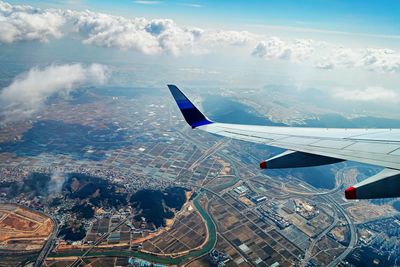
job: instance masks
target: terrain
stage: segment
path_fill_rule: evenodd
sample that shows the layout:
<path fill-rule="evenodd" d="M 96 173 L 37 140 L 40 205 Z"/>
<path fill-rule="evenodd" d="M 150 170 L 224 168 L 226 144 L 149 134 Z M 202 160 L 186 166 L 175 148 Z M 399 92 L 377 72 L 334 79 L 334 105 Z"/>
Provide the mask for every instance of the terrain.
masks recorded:
<path fill-rule="evenodd" d="M 356 264 L 363 253 L 370 253 L 370 257 L 359 265 L 379 259 L 383 264 L 397 262 L 396 243 L 397 232 L 382 232 L 384 216 L 397 216 L 396 200 L 347 202 L 343 197 L 343 188 L 378 172 L 381 168 L 349 162 L 313 168 L 285 169 L 277 171 L 259 171 L 259 161 L 281 152 L 280 149 L 220 138 L 187 128 L 165 90 L 136 90 L 128 88 L 103 88 L 98 91 L 87 89 L 67 101 L 57 100 L 45 110 L 38 119 L 30 122 L 13 123 L 7 126 L 7 131 L 0 129 L 1 150 L 0 157 L 0 201 L 17 203 L 48 215 L 57 225 L 56 233 L 46 241 L 26 243 L 35 248 L 34 253 L 19 259 L 16 251 L 9 252 L 15 260 L 4 258 L 4 263 L 28 261 L 58 266 L 88 264 L 101 267 L 103 263 L 127 265 L 131 262 L 156 263 L 161 265 L 198 264 L 217 264 L 225 261 L 231 266 L 312 264 L 332 266 L 347 261 Z M 304 123 L 308 120 L 293 122 L 274 120 L 249 106 L 251 99 L 232 100 L 225 104 L 221 96 L 210 97 L 210 117 L 217 120 L 232 117 L 244 121 L 271 124 Z M 376 254 L 376 249 L 368 250 L 363 248 L 385 246 L 384 256 Z M 35 146 L 34 153 L 27 153 L 24 145 Z M 372 216 L 364 216 L 367 211 L 372 211 Z"/>

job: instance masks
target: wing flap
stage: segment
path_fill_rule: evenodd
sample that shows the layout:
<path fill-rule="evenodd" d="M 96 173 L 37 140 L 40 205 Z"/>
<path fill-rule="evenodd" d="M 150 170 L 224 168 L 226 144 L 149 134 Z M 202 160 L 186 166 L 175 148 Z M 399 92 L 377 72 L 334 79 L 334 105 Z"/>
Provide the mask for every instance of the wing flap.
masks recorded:
<path fill-rule="evenodd" d="M 287 150 L 287 151 L 268 159 L 261 162 L 260 164 L 260 168 L 265 169 L 272 169 L 291 168 L 295 168 L 317 166 L 330 164 L 337 163 L 343 161 L 343 159 L 339 159 L 335 158 L 322 156 L 314 154 L 307 153 L 296 151 Z"/>

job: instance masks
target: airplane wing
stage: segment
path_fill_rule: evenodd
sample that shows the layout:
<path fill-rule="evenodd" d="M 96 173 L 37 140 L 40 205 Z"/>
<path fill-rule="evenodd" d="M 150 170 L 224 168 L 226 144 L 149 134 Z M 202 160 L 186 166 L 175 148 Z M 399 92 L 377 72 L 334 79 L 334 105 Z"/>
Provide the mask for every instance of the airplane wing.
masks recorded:
<path fill-rule="evenodd" d="M 383 171 L 345 190 L 346 199 L 359 199 L 382 198 L 400 197 L 400 129 L 350 129 L 328 128 L 292 127 L 258 126 L 254 125 L 233 124 L 213 122 L 203 115 L 175 85 L 167 85 L 186 121 L 194 129 L 198 129 L 221 136 L 287 149 L 287 151 L 279 155 L 261 162 L 260 167 L 264 169 L 281 168 L 291 168 L 323 165 L 348 160 L 386 167 Z"/>

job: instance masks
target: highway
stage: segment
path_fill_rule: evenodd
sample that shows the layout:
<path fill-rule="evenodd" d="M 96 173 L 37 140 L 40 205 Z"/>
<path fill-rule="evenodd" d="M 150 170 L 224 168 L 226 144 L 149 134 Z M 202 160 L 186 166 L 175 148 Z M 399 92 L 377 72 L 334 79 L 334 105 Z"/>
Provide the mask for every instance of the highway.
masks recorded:
<path fill-rule="evenodd" d="M 213 154 L 215 154 L 219 149 L 223 148 L 226 142 L 223 138 L 222 140 L 216 143 L 211 147 L 204 151 L 202 156 L 193 163 L 188 169 L 190 171 L 192 171 L 204 161 Z"/>
<path fill-rule="evenodd" d="M 355 226 L 352 221 L 343 207 L 339 204 L 329 195 L 334 193 L 338 191 L 342 186 L 343 179 L 341 179 L 337 186 L 333 189 L 328 191 L 322 192 L 303 192 L 287 190 L 287 188 L 285 188 L 289 193 L 301 195 L 318 195 L 324 199 L 327 203 L 331 203 L 335 206 L 336 210 L 342 214 L 346 220 L 350 230 L 350 241 L 348 247 L 335 259 L 327 266 L 335 266 L 338 264 L 350 254 L 354 248 L 357 242 L 357 234 Z M 254 178 L 242 179 L 236 165 L 237 161 L 226 155 L 222 155 L 219 152 L 219 156 L 230 162 L 234 173 L 240 180 L 253 180 Z M 334 228 L 338 220 L 336 215 L 332 224 L 313 240 L 311 247 L 313 247 L 317 242 L 321 238 Z M 183 133 L 180 134 L 186 138 L 186 139 L 207 150 L 207 147 L 202 144 L 193 138 Z M 306 251 L 305 259 L 303 263 L 307 263 L 311 253 L 310 249 Z M 200 187 L 205 190 L 213 194 L 222 199 L 223 199 L 220 195 L 209 189 L 204 187 Z M 198 185 L 191 185 L 198 187 Z M 218 148 L 220 146 L 215 146 Z"/>
<path fill-rule="evenodd" d="M 355 246 L 357 242 L 358 237 L 357 236 L 357 232 L 356 227 L 344 208 L 333 199 L 330 195 L 336 192 L 341 188 L 342 184 L 343 178 L 342 178 L 337 187 L 329 191 L 323 192 L 317 192 L 313 193 L 311 192 L 307 192 L 289 191 L 290 193 L 300 195 L 317 195 L 324 199 L 325 203 L 332 203 L 336 210 L 341 213 L 347 222 L 350 232 L 350 241 L 348 247 L 336 258 L 327 266 L 331 267 L 336 266 L 351 253 Z M 311 254 L 312 249 L 320 238 L 324 235 L 328 233 L 332 229 L 333 229 L 337 222 L 337 217 L 336 215 L 332 224 L 313 240 L 306 252 L 304 258 L 302 262 L 302 267 L 308 262 L 312 255 Z M 260 182 L 260 181 L 254 178 L 248 179 L 249 180 Z M 340 171 L 347 169 L 347 167 Z M 268 186 L 272 186 L 270 183 Z"/>
<path fill-rule="evenodd" d="M 57 237 L 58 231 L 59 230 L 57 221 L 52 218 L 51 219 L 54 224 L 53 232 L 51 234 L 44 245 L 40 253 L 33 266 L 35 267 L 39 267 L 45 265 L 43 264 L 46 258 L 51 251 L 54 246 L 55 242 L 55 238 Z"/>
<path fill-rule="evenodd" d="M 193 184 L 189 183 L 187 183 L 187 185 L 199 188 L 210 193 L 221 200 L 233 209 L 237 211 L 239 213 L 246 219 L 250 222 L 257 228 L 267 234 L 271 240 L 276 241 L 274 242 L 279 243 L 278 240 L 277 240 L 266 232 L 257 224 L 250 218 L 245 214 L 234 206 L 227 202 L 222 196 L 224 194 L 215 192 L 209 188 Z M 238 249 L 233 243 L 229 242 L 232 246 L 233 245 L 236 250 Z M 233 196 L 228 193 L 227 193 L 231 198 L 235 199 Z M 249 264 L 253 266 L 252 262 L 250 261 L 248 261 Z M 290 252 L 295 259 L 297 256 L 292 254 L 291 252 Z M 282 255 L 281 254 L 282 258 L 286 258 Z M 248 260 L 250 259 L 246 258 L 244 259 Z M 278 251 L 276 252 L 280 254 Z M 212 218 L 211 214 L 210 217 Z"/>
<path fill-rule="evenodd" d="M 350 231 L 350 239 L 348 247 L 336 258 L 327 266 L 330 267 L 336 266 L 350 254 L 354 248 L 357 242 L 358 237 L 357 236 L 357 232 L 356 227 L 344 208 L 340 204 L 335 201 L 333 197 L 329 195 L 337 191 L 339 186 L 334 189 L 330 191 L 321 193 L 316 193 L 313 195 L 318 195 L 323 198 L 326 203 L 332 203 L 336 210 L 342 214 L 346 221 Z M 332 224 L 326 229 L 312 241 L 309 248 L 306 252 L 304 260 L 301 262 L 303 267 L 309 260 L 312 255 L 310 255 L 313 247 L 322 236 L 323 233 L 327 234 L 333 228 L 334 224 Z M 302 195 L 301 192 L 292 192 L 290 193 L 297 194 Z M 337 216 L 335 216 L 335 220 L 337 223 Z"/>
<path fill-rule="evenodd" d="M 336 225 L 339 220 L 338 221 L 338 217 L 335 210 L 335 212 L 334 219 L 330 226 L 320 233 L 317 237 L 313 238 L 313 239 L 308 249 L 307 249 L 303 260 L 301 266 L 306 266 L 306 265 L 309 261 L 312 255 L 312 252 L 314 248 L 318 241 L 333 229 Z"/>
<path fill-rule="evenodd" d="M 348 246 L 345 251 L 329 264 L 327 267 L 331 267 L 336 266 L 350 254 L 354 248 L 356 244 L 358 239 L 356 227 L 355 226 L 351 219 L 343 207 L 336 202 L 332 197 L 328 196 L 326 196 L 327 199 L 331 201 L 338 210 L 342 213 L 346 220 L 350 229 L 350 241 Z"/>
<path fill-rule="evenodd" d="M 336 266 L 350 254 L 354 248 L 357 242 L 358 237 L 357 236 L 357 232 L 356 227 L 344 208 L 338 203 L 334 199 L 330 194 L 334 193 L 340 189 L 342 185 L 343 177 L 337 187 L 332 190 L 325 192 L 317 192 L 312 195 L 317 195 L 324 199 L 324 202 L 333 204 L 337 211 L 341 213 L 347 222 L 350 232 L 350 241 L 348 247 L 336 258 L 327 266 L 330 267 Z M 304 260 L 302 262 L 302 266 L 307 263 L 312 255 L 310 255 L 313 248 L 317 242 L 322 237 L 324 233 L 327 234 L 334 226 L 337 222 L 337 216 L 335 216 L 334 222 L 311 242 L 309 249 L 306 252 Z M 311 193 L 306 192 L 300 192 L 290 191 L 290 193 L 294 194 L 303 195 L 307 195 Z M 341 170 L 343 174 L 343 170 L 348 168 L 346 167 Z"/>
<path fill-rule="evenodd" d="M 349 225 L 351 234 L 351 237 L 349 245 L 344 252 L 331 262 L 328 266 L 336 266 L 342 260 L 348 256 L 348 255 L 353 249 L 356 243 L 357 239 L 355 227 L 345 210 L 328 195 L 333 193 L 340 189 L 341 183 L 337 187 L 332 190 L 325 192 L 314 193 L 310 192 L 289 192 L 293 194 L 306 195 L 319 195 L 325 199 L 327 203 L 332 203 L 340 213 L 342 213 Z M 309 249 L 306 251 L 305 260 L 302 262 L 306 264 L 311 256 L 312 249 L 319 240 L 335 227 L 338 221 L 338 217 L 336 215 L 332 224 L 317 236 L 312 242 Z M 74 267 L 79 265 L 82 259 L 86 256 L 112 232 L 126 221 L 128 218 L 116 227 L 105 234 L 98 240 L 87 251 L 74 261 L 70 266 Z M 201 161 L 215 153 L 221 148 L 223 147 L 224 142 L 217 142 L 212 148 L 206 149 L 206 153 L 204 153 L 199 160 Z M 232 158 L 223 154 L 223 158 L 231 163 L 231 166 L 234 173 L 239 179 L 237 180 L 254 180 L 250 178 L 242 179 L 235 160 L 231 159 Z M 195 184 L 185 183 L 187 185 L 205 190 L 226 203 L 236 210 L 238 209 L 231 205 L 224 200 L 221 195 L 206 187 Z M 219 232 L 219 235 L 235 248 L 244 259 L 250 264 L 252 264 L 249 258 L 248 258 L 234 245 Z M 207 148 L 204 145 L 190 138 L 186 138 L 188 139 L 200 147 Z M 194 170 L 197 164 L 193 164 L 191 169 Z M 253 221 L 246 216 L 242 215 L 251 222 Z"/>

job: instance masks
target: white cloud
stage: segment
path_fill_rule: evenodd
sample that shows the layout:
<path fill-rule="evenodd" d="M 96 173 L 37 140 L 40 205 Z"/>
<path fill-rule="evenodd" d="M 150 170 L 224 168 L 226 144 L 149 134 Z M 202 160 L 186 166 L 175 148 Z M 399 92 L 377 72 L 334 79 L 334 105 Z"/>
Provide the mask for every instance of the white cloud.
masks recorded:
<path fill-rule="evenodd" d="M 210 30 L 206 31 L 203 31 L 201 37 L 201 41 L 203 45 L 212 45 L 210 46 L 220 45 L 225 46 L 223 45 L 244 46 L 250 44 L 260 39 L 260 36 L 254 34 L 247 31 L 242 31 L 222 30 Z"/>
<path fill-rule="evenodd" d="M 35 40 L 44 42 L 48 40 L 49 37 L 60 38 L 62 34 L 61 33 L 60 27 L 64 24 L 65 20 L 62 16 L 53 10 L 43 10 L 29 6 L 13 5 L 0 1 L 0 43 L 12 43 L 16 41 L 30 41 Z"/>
<path fill-rule="evenodd" d="M 33 68 L 27 72 L 15 78 L 13 82 L 7 87 L 3 88 L 0 94 L 0 114 L 8 121 L 21 119 L 29 117 L 41 108 L 49 97 L 55 95 L 66 96 L 73 90 L 80 86 L 94 84 L 103 84 L 107 79 L 107 70 L 105 66 L 97 64 L 93 64 L 88 66 L 83 66 L 80 64 L 72 64 L 68 65 L 51 65 L 45 68 Z"/>
<path fill-rule="evenodd" d="M 316 68 L 321 69 L 329 70 L 334 69 L 334 64 L 327 59 L 326 58 L 322 58 L 320 62 L 316 63 Z"/>
<path fill-rule="evenodd" d="M 132 49 L 147 54 L 154 54 L 159 52 L 162 50 L 161 45 L 153 30 L 159 30 L 159 35 L 168 28 L 168 25 L 173 22 L 168 20 L 163 22 L 162 25 L 153 25 L 154 28 L 151 28 L 151 24 L 145 18 L 128 19 L 121 17 L 87 11 L 83 12 L 78 12 L 70 11 L 69 14 L 70 18 L 73 19 L 76 27 L 76 31 L 80 33 L 83 38 L 83 43 L 106 47 L 115 47 L 125 49 Z"/>
<path fill-rule="evenodd" d="M 204 7 L 202 5 L 193 3 L 183 3 L 185 4 L 181 4 L 188 7 L 199 8 Z"/>
<path fill-rule="evenodd" d="M 150 5 L 156 5 L 161 3 L 160 1 L 156 1 L 144 0 L 138 0 L 133 2 L 137 4 Z"/>
<path fill-rule="evenodd" d="M 131 19 L 123 17 L 88 11 L 57 10 L 53 9 L 43 10 L 29 6 L 23 6 L 13 5 L 0 1 L 0 42 L 8 43 L 31 40 L 47 41 L 49 37 L 62 37 L 61 26 L 65 25 L 65 31 L 70 32 L 67 26 L 73 26 L 83 39 L 83 43 L 105 47 L 114 47 L 122 49 L 130 49 L 147 54 L 168 53 L 176 55 L 182 52 L 191 52 L 206 51 L 206 45 L 211 47 L 217 42 L 225 42 L 234 45 L 245 43 L 249 36 L 240 32 L 208 31 L 193 27 L 182 27 L 178 25 L 171 19 L 158 19 L 148 20 L 144 18 L 135 18 Z M 135 1 L 141 4 L 153 4 L 160 3 L 159 1 Z M 215 42 L 208 44 L 204 41 L 210 41 Z"/>
<path fill-rule="evenodd" d="M 67 34 L 73 30 L 78 33 L 84 44 L 131 50 L 150 55 L 163 53 L 177 55 L 184 53 L 195 54 L 224 51 L 230 46 L 242 46 L 244 51 L 250 53 L 254 56 L 268 60 L 282 60 L 310 66 L 323 70 L 346 68 L 355 68 L 384 73 L 400 73 L 400 52 L 384 48 L 370 48 L 364 47 L 350 48 L 310 39 L 304 39 L 284 40 L 278 37 L 267 37 L 245 31 L 209 29 L 204 29 L 179 25 L 170 19 L 164 19 L 128 18 L 101 13 L 86 11 L 59 10 L 51 9 L 43 10 L 29 6 L 11 5 L 0 0 L 0 43 L 9 43 L 32 40 L 47 41 L 51 38 L 61 38 L 63 29 Z M 142 4 L 150 4 L 161 3 L 160 1 L 135 1 Z"/>
<path fill-rule="evenodd" d="M 272 37 L 268 39 L 269 40 L 259 42 L 254 50 L 253 49 L 252 55 L 257 56 L 263 58 L 274 59 L 281 58 L 279 59 L 287 58 L 287 50 L 283 41 L 276 37 Z"/>
<path fill-rule="evenodd" d="M 245 45 L 256 37 L 256 35 L 243 31 L 204 30 L 199 28 L 191 27 L 182 27 L 178 25 L 171 19 L 158 19 L 148 20 L 144 18 L 138 18 L 130 19 L 122 17 L 88 11 L 81 12 L 71 11 L 67 11 L 64 15 L 73 21 L 77 31 L 84 38 L 83 43 L 88 44 L 106 47 L 114 47 L 124 49 L 132 49 L 147 54 L 168 53 L 177 55 L 183 52 L 197 53 L 206 51 L 212 47 L 224 45 Z"/>
<path fill-rule="evenodd" d="M 352 49 L 340 47 L 338 48 L 334 47 L 327 51 L 327 57 L 326 62 L 333 66 L 349 68 L 362 68 L 367 70 L 380 72 L 383 73 L 393 73 L 400 72 L 400 53 L 393 50 L 385 49 L 372 48 L 358 49 Z"/>
<path fill-rule="evenodd" d="M 283 59 L 292 61 L 297 62 L 302 62 L 308 59 L 313 53 L 315 49 L 314 46 L 314 41 L 309 39 L 305 40 L 301 39 L 296 39 L 291 42 L 286 42 L 277 37 L 271 37 L 266 40 L 259 42 L 255 48 L 252 53 L 253 56 L 269 59 Z"/>
<path fill-rule="evenodd" d="M 370 70 L 374 70 L 382 72 L 390 72 L 388 73 L 400 72 L 400 53 L 393 50 L 387 49 L 364 49 L 361 53 L 360 52 L 361 56 L 359 60 L 356 64 L 360 65 Z"/>
<path fill-rule="evenodd" d="M 363 102 L 390 103 L 399 103 L 399 94 L 392 90 L 386 89 L 382 87 L 370 87 L 360 90 L 353 90 L 337 89 L 333 94 L 334 97 L 344 100 L 353 101 Z"/>
<path fill-rule="evenodd" d="M 284 41 L 276 37 L 272 37 L 259 42 L 252 52 L 253 56 L 263 58 L 268 60 L 275 59 L 287 60 L 292 62 L 309 64 L 319 69 L 324 69 L 328 70 L 336 68 L 357 68 L 384 73 L 396 73 L 400 72 L 400 52 L 388 49 L 380 48 L 347 48 L 324 42 L 320 42 L 308 39 L 304 40 L 296 39 L 292 41 Z"/>

